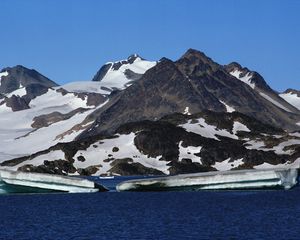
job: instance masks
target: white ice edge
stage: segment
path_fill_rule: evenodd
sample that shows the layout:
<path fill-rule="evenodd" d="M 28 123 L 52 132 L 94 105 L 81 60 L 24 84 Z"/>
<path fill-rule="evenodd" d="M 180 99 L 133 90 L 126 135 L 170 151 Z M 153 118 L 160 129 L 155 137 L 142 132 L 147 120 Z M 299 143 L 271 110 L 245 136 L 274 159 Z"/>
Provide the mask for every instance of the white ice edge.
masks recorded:
<path fill-rule="evenodd" d="M 71 192 L 95 192 L 100 191 L 95 187 L 95 183 L 86 179 L 84 179 L 73 177 L 64 176 L 48 174 L 37 173 L 25 172 L 13 171 L 4 169 L 0 169 L 0 180 L 4 181 L 5 183 L 10 184 L 30 187 L 34 187 L 44 189 Z"/>
<path fill-rule="evenodd" d="M 196 186 L 198 190 L 205 189 L 240 189 L 272 187 L 282 187 L 285 189 L 289 189 L 297 183 L 298 169 L 294 168 L 284 168 L 280 169 L 249 170 L 221 171 L 223 172 L 214 172 L 191 174 L 187 174 L 167 177 L 147 179 L 126 181 L 117 185 L 117 191 L 127 191 L 145 187 L 155 184 L 163 185 L 163 189 L 178 187 L 191 187 Z"/>

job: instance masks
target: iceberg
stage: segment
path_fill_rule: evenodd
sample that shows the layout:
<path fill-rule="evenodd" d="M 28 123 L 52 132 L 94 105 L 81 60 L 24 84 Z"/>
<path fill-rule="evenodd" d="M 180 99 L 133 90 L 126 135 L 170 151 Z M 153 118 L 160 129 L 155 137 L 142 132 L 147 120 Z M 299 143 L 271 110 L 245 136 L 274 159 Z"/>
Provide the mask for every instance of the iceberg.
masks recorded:
<path fill-rule="evenodd" d="M 178 190 L 183 191 L 216 190 L 232 190 L 255 189 L 270 189 L 279 188 L 288 190 L 297 185 L 298 169 L 294 168 L 283 168 L 281 169 L 272 169 L 250 170 L 242 170 L 220 171 L 200 173 L 186 174 L 163 177 L 143 179 L 139 180 L 131 180 L 123 182 L 117 185 L 117 191 L 174 191 Z"/>
<path fill-rule="evenodd" d="M 0 193 L 23 193 L 50 192 L 54 191 L 74 193 L 85 192 L 89 192 L 108 191 L 105 187 L 92 181 L 85 179 L 80 178 L 40 173 L 25 172 L 6 170 L 0 170 Z"/>

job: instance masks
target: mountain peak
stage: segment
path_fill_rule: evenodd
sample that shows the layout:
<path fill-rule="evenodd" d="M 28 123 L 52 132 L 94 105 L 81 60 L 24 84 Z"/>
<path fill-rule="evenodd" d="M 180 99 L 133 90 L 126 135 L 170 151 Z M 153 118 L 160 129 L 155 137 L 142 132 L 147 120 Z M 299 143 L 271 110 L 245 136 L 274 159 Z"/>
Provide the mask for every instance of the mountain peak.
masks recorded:
<path fill-rule="evenodd" d="M 241 70 L 244 68 L 238 63 L 236 62 L 231 62 L 231 63 L 224 66 L 227 70 L 228 68 L 229 73 L 230 72 L 236 69 Z"/>
<path fill-rule="evenodd" d="M 181 58 L 181 59 L 184 58 L 191 60 L 196 59 L 200 60 L 205 63 L 214 63 L 212 59 L 205 55 L 206 54 L 198 50 L 190 48 L 190 49 L 187 50 Z"/>
<path fill-rule="evenodd" d="M 142 60 L 146 60 L 144 59 L 137 54 L 133 54 L 131 55 L 127 58 L 127 61 L 132 64 L 135 60 L 139 59 Z"/>
<path fill-rule="evenodd" d="M 28 85 L 35 84 L 40 84 L 41 86 L 48 87 L 53 87 L 58 86 L 57 84 L 46 77 L 35 70 L 33 69 L 29 69 L 21 65 L 17 65 L 13 67 L 7 67 L 1 70 L 0 72 L 3 73 L 7 73 L 1 77 L 0 93 L 4 93 L 4 94 L 12 92 L 22 87 L 27 87 Z"/>
<path fill-rule="evenodd" d="M 188 49 L 182 56 L 179 60 L 176 61 L 176 64 L 180 70 L 182 72 L 188 75 L 197 72 L 201 74 L 205 72 L 207 73 L 213 71 L 214 71 L 220 68 L 220 65 L 216 63 L 202 52 L 194 49 Z"/>

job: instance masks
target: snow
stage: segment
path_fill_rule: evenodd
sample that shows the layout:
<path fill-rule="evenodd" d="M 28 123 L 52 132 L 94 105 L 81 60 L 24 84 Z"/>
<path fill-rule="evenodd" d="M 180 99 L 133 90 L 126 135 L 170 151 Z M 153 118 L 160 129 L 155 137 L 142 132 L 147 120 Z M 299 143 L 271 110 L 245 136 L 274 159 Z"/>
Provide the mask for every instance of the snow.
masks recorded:
<path fill-rule="evenodd" d="M 197 121 L 196 123 L 192 123 L 192 120 L 190 120 L 186 123 L 180 126 L 187 130 L 187 131 L 195 133 L 207 138 L 211 138 L 214 139 L 219 140 L 217 136 L 215 135 L 218 135 L 235 139 L 237 139 L 239 138 L 235 135 L 231 133 L 226 130 L 222 129 L 217 129 L 217 127 L 212 125 L 207 124 L 203 118 L 200 118 L 195 121 Z"/>
<path fill-rule="evenodd" d="M 108 94 L 109 92 L 102 89 L 101 88 L 102 84 L 101 82 L 89 81 L 78 81 L 74 82 L 68 83 L 62 86 L 56 88 L 62 88 L 68 91 L 68 92 L 85 93 L 95 93 L 104 94 Z"/>
<path fill-rule="evenodd" d="M 75 95 L 74 93 L 68 93 L 64 95 L 60 92 L 54 89 L 48 89 L 48 92 L 44 94 L 33 99 L 29 104 L 30 108 L 38 110 L 42 110 L 43 109 L 45 113 L 42 114 L 44 114 L 49 113 L 54 111 L 62 113 L 67 113 L 75 109 L 80 108 L 90 108 L 92 107 L 87 105 L 87 97 L 83 100 Z"/>
<path fill-rule="evenodd" d="M 147 61 L 142 59 L 138 57 L 132 64 L 128 63 L 129 64 L 124 64 L 117 70 L 115 70 L 111 67 L 108 71 L 104 77 L 100 82 L 101 83 L 101 87 L 108 89 L 107 94 L 114 89 L 125 89 L 130 84 L 131 80 L 126 77 L 125 72 L 127 69 L 132 71 L 135 73 L 139 74 L 143 74 L 149 69 L 155 66 L 156 62 Z"/>
<path fill-rule="evenodd" d="M 273 165 L 268 163 L 264 163 L 253 167 L 256 169 L 262 169 L 279 168 L 285 168 L 292 167 L 299 168 L 300 166 L 300 158 L 298 158 L 292 163 L 288 162 L 281 164 Z"/>
<path fill-rule="evenodd" d="M 3 106 L 0 106 L 1 117 L 0 120 L 0 153 L 0 162 L 13 158 L 23 156 L 47 149 L 59 142 L 66 142 L 71 141 L 85 129 L 81 127 L 76 131 L 70 129 L 81 124 L 89 114 L 105 105 L 108 101 L 95 108 L 86 108 L 86 101 L 76 97 L 74 94 L 67 94 L 62 97 L 62 94 L 53 90 L 49 90 L 48 93 L 34 99 L 31 108 L 26 110 L 14 112 L 3 112 Z M 80 107 L 85 107 L 86 111 L 76 114 L 67 120 L 59 121 L 48 126 L 37 129 L 32 128 L 33 118 L 40 115 L 55 112 L 67 113 Z"/>
<path fill-rule="evenodd" d="M 124 64 L 117 70 L 110 68 L 106 74 L 100 82 L 88 81 L 79 81 L 66 84 L 61 87 L 62 88 L 70 92 L 75 92 L 79 93 L 83 92 L 100 93 L 98 94 L 109 95 L 112 90 L 117 89 L 121 90 L 126 88 L 130 86 L 132 80 L 126 77 L 125 72 L 127 69 L 132 71 L 138 74 L 143 74 L 149 69 L 155 66 L 156 62 L 149 61 L 143 60 L 138 57 L 132 64 L 128 63 L 129 64 Z M 109 64 L 111 63 L 106 63 Z"/>
<path fill-rule="evenodd" d="M 45 160 L 53 160 L 51 161 L 58 160 L 64 160 L 65 158 L 64 152 L 63 152 L 60 150 L 56 150 L 54 151 L 50 151 L 50 152 L 36 157 L 30 160 L 27 160 L 15 166 L 8 168 L 11 170 L 16 170 L 20 167 L 29 164 L 31 164 L 35 166 L 43 165 Z"/>
<path fill-rule="evenodd" d="M 47 149 L 51 146 L 55 145 L 59 142 L 67 142 L 71 141 L 84 130 L 73 131 L 66 135 L 62 138 L 58 138 L 59 135 L 69 130 L 74 126 L 81 123 L 93 110 L 90 110 L 85 112 L 77 114 L 70 118 L 71 119 L 61 121 L 54 123 L 47 127 L 40 128 L 35 131 L 30 132 L 26 137 L 15 138 L 7 138 L 3 141 L 1 138 L 0 143 L 0 150 L 8 154 L 15 155 L 13 154 L 23 155 L 23 156 Z M 22 132 L 21 136 L 25 134 Z M 20 134 L 16 134 L 16 137 Z M 1 161 L 1 155 L 0 158 Z"/>
<path fill-rule="evenodd" d="M 255 140 L 251 140 L 249 141 L 244 144 L 246 148 L 251 150 L 252 149 L 262 150 L 263 147 L 265 147 L 265 143 L 262 141 Z"/>
<path fill-rule="evenodd" d="M 294 94 L 290 92 L 288 93 L 283 93 L 278 95 L 290 104 L 297 108 L 299 111 L 300 109 L 300 98 L 295 92 Z"/>
<path fill-rule="evenodd" d="M 292 133 L 291 133 L 288 135 L 300 138 L 300 132 L 294 132 Z"/>
<path fill-rule="evenodd" d="M 253 89 L 255 88 L 255 84 L 251 82 L 252 75 L 249 71 L 245 76 L 241 77 L 239 76 L 244 72 L 237 70 L 233 70 L 235 71 L 230 72 L 231 75 L 235 77 L 241 81 L 245 83 L 251 87 Z"/>
<path fill-rule="evenodd" d="M 213 167 L 219 171 L 225 171 L 230 170 L 244 164 L 243 159 L 243 158 L 235 160 L 231 162 L 230 163 L 231 158 L 229 158 L 221 162 L 215 162 L 215 164 L 211 166 Z"/>
<path fill-rule="evenodd" d="M 112 158 L 116 159 L 131 158 L 135 162 L 137 162 L 149 168 L 153 168 L 161 171 L 165 173 L 165 174 L 169 174 L 168 166 L 166 161 L 160 161 L 161 155 L 155 158 L 146 156 L 138 150 L 134 144 L 135 133 L 131 133 L 127 135 L 117 135 L 117 138 L 110 139 L 106 139 L 97 143 L 95 143 L 90 146 L 85 150 L 81 150 L 76 153 L 74 157 L 75 160 L 74 165 L 77 168 L 85 168 L 91 166 L 97 166 L 101 165 L 103 167 L 99 167 L 98 175 L 107 173 L 112 167 L 110 164 L 113 161 L 107 162 L 102 161 L 108 159 L 110 154 Z M 86 160 L 83 162 L 77 160 L 78 156 L 83 156 Z M 112 149 L 117 146 L 120 149 L 116 152 L 113 152 Z"/>
<path fill-rule="evenodd" d="M 26 95 L 27 94 L 26 89 L 27 88 L 24 87 L 20 88 L 8 94 L 6 94 L 6 97 L 10 98 L 11 97 L 14 95 L 17 96 L 21 97 Z"/>
<path fill-rule="evenodd" d="M 202 164 L 201 159 L 200 157 L 195 155 L 195 154 L 200 153 L 202 147 L 200 146 L 196 147 L 192 146 L 183 147 L 182 145 L 182 141 L 180 141 L 179 144 L 179 161 L 180 161 L 185 158 L 187 159 L 191 159 L 193 163 L 194 162 L 197 162 L 201 164 Z"/>
<path fill-rule="evenodd" d="M 288 112 L 293 112 L 291 111 L 287 108 L 285 107 L 281 104 L 266 94 L 261 92 L 259 92 L 260 95 L 273 104 L 278 107 Z"/>
<path fill-rule="evenodd" d="M 0 105 L 0 114 L 4 114 L 13 112 L 11 108 L 6 106 L 5 102 L 4 104 Z"/>
<path fill-rule="evenodd" d="M 271 148 L 266 148 L 266 147 L 263 141 L 259 141 L 253 140 L 249 141 L 244 144 L 247 149 L 255 149 L 265 151 L 273 151 L 277 154 L 289 154 L 289 155 L 293 154 L 293 151 L 291 150 L 284 150 L 284 148 L 290 146 L 295 145 L 299 145 L 300 143 L 300 139 L 289 139 Z"/>
<path fill-rule="evenodd" d="M 184 110 L 183 114 L 187 115 L 191 115 L 191 113 L 189 111 L 189 107 L 186 107 Z"/>
<path fill-rule="evenodd" d="M 238 131 L 251 132 L 249 128 L 248 130 L 248 127 L 245 125 L 239 122 L 235 121 L 234 122 L 232 131 L 235 135 Z"/>
<path fill-rule="evenodd" d="M 6 71 L 2 72 L 0 72 L 0 87 L 1 85 L 1 78 L 4 76 L 8 76 L 9 73 Z"/>
<path fill-rule="evenodd" d="M 226 108 L 226 111 L 230 113 L 236 111 L 234 108 L 228 105 L 223 101 L 219 100 Z"/>
<path fill-rule="evenodd" d="M 298 173 L 297 169 L 291 168 L 286 168 L 282 169 L 274 169 L 252 170 L 246 170 L 224 171 L 202 173 L 188 174 L 157 178 L 151 178 L 139 180 L 131 180 L 123 182 L 117 185 L 117 191 L 141 191 L 146 190 L 151 191 L 155 190 L 166 191 L 175 189 L 190 190 L 198 190 L 235 189 L 268 188 L 281 187 L 285 189 L 289 189 L 296 185 L 297 181 Z"/>

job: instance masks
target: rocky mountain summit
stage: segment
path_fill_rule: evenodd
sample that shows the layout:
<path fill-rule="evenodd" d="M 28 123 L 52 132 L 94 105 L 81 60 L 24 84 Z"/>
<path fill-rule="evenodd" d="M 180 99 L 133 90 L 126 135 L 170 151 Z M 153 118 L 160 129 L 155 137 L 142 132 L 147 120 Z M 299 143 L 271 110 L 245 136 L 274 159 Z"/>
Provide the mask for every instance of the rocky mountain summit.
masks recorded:
<path fill-rule="evenodd" d="M 296 130 L 300 128 L 296 123 L 300 122 L 300 111 L 281 98 L 272 90 L 264 91 L 255 86 L 251 87 L 249 85 L 233 75 L 227 72 L 228 68 L 217 64 L 200 52 L 195 50 L 188 50 L 180 59 L 174 62 L 168 59 L 163 59 L 145 73 L 138 81 L 122 91 L 115 93 L 110 99 L 109 103 L 104 107 L 96 111 L 88 117 L 87 121 L 94 121 L 91 127 L 82 133 L 80 137 L 84 138 L 90 134 L 107 132 L 112 133 L 120 124 L 133 121 L 147 119 L 154 120 L 168 114 L 187 110 L 191 113 L 196 113 L 203 110 L 219 111 L 238 111 L 256 118 L 263 122 L 271 124 L 275 126 L 290 130 Z M 252 75 L 250 73 L 246 76 L 250 79 Z M 266 85 L 264 89 L 271 88 Z M 265 81 L 261 79 L 262 84 Z"/>
<path fill-rule="evenodd" d="M 3 167 L 28 171 L 64 174 L 97 175 L 121 175 L 144 174 L 154 175 L 250 168 L 258 168 L 283 166 L 300 162 L 299 150 L 300 138 L 300 94 L 295 90 L 288 90 L 280 95 L 270 87 L 260 74 L 234 62 L 224 66 L 215 62 L 200 51 L 190 49 L 176 61 L 165 58 L 155 61 L 148 61 L 134 53 L 125 60 L 107 63 L 102 66 L 91 81 L 75 82 L 60 86 L 37 72 L 21 66 L 3 69 L 0 73 L 0 135 L 0 162 Z"/>

